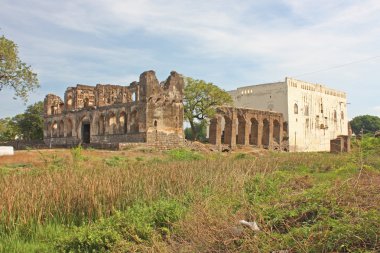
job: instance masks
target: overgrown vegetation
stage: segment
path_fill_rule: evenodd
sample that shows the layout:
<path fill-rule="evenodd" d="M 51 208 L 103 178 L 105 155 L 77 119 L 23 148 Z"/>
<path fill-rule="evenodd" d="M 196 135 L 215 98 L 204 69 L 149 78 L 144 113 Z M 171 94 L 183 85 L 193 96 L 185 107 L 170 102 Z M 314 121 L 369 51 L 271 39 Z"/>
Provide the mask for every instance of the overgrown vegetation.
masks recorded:
<path fill-rule="evenodd" d="M 83 151 L 80 147 L 64 153 L 65 159 L 58 155 L 41 154 L 42 164 L 28 169 L 23 166 L 2 166 L 0 176 L 0 252 L 205 252 L 270 252 L 284 250 L 291 252 L 380 252 L 380 184 L 379 139 L 365 138 L 360 142 L 353 143 L 354 151 L 350 154 L 306 153 L 265 153 L 252 155 L 248 153 L 218 154 L 201 154 L 185 149 L 177 149 L 162 153 L 159 158 L 128 157 L 127 151 L 102 158 L 94 156 L 92 151 Z M 257 221 L 260 231 L 253 231 L 238 224 L 238 220 Z"/>

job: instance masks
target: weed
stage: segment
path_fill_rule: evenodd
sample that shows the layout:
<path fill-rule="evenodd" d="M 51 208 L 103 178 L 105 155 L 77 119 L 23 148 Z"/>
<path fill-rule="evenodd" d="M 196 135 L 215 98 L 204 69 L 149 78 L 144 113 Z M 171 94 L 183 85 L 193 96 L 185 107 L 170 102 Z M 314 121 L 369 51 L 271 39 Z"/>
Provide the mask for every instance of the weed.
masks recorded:
<path fill-rule="evenodd" d="M 182 148 L 178 149 L 174 149 L 167 151 L 167 153 L 169 156 L 171 160 L 180 161 L 184 161 L 199 160 L 203 159 L 203 156 L 197 152 Z"/>
<path fill-rule="evenodd" d="M 150 205 L 142 203 L 138 203 L 130 207 L 124 212 L 117 212 L 112 216 L 106 219 L 101 219 L 93 224 L 77 228 L 68 235 L 58 240 L 56 246 L 59 251 L 66 252 L 110 252 L 116 245 L 121 245 L 123 241 L 140 244 L 141 243 L 147 243 L 151 242 L 155 233 L 159 233 L 163 236 L 168 236 L 173 229 L 172 224 L 180 219 L 183 215 L 185 210 L 185 206 L 179 202 L 174 200 L 167 200 L 163 199 L 157 201 Z M 129 244 L 124 242 L 124 246 Z"/>
<path fill-rule="evenodd" d="M 113 167 L 116 167 L 121 166 L 125 164 L 126 164 L 126 163 L 128 159 L 124 157 L 117 156 L 113 156 L 109 158 L 107 158 L 104 160 L 106 165 Z"/>

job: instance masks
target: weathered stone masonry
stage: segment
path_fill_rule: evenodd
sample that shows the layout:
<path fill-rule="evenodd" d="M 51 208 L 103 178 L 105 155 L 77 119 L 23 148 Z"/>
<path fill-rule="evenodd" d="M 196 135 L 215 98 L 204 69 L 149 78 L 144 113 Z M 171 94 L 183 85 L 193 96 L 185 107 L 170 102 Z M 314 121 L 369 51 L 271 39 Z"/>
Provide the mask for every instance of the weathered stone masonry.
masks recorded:
<path fill-rule="evenodd" d="M 223 144 L 230 146 L 233 150 L 237 145 L 246 146 L 252 146 L 261 148 L 274 149 L 288 150 L 287 133 L 287 123 L 284 121 L 282 113 L 267 111 L 263 111 L 251 109 L 230 107 L 218 107 L 216 116 L 210 121 L 209 132 L 209 142 L 220 148 Z"/>
<path fill-rule="evenodd" d="M 134 82 L 127 86 L 97 84 L 96 86 L 79 85 L 66 89 L 64 101 L 58 96 L 51 94 L 47 95 L 44 102 L 44 140 L 47 145 L 67 147 L 85 143 L 100 147 L 117 147 L 124 143 L 143 143 L 161 148 L 177 147 L 183 145 L 184 138 L 183 129 L 183 96 L 184 82 L 182 76 L 173 71 L 165 82 L 159 83 L 153 70 L 141 73 L 139 82 Z"/>

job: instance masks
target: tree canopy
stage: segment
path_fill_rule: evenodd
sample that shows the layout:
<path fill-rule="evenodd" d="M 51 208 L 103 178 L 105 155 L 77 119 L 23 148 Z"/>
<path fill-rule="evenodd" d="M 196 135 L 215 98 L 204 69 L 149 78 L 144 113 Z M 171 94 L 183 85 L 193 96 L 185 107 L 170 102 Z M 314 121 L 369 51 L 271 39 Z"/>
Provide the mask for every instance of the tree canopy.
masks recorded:
<path fill-rule="evenodd" d="M 354 118 L 350 121 L 351 126 L 352 130 L 356 135 L 360 135 L 362 128 L 364 133 L 375 133 L 375 132 L 380 130 L 380 117 L 369 115 L 362 115 Z"/>
<path fill-rule="evenodd" d="M 27 101 L 29 92 L 30 92 L 39 87 L 38 79 L 37 78 L 37 74 L 32 72 L 31 67 L 19 59 L 17 45 L 13 41 L 6 39 L 3 35 L 0 38 L 0 91 L 5 87 L 13 89 L 15 93 L 15 98 L 18 97 L 22 99 L 25 103 Z"/>
<path fill-rule="evenodd" d="M 197 139 L 198 137 L 199 128 L 196 127 L 196 123 L 201 124 L 205 124 L 206 119 L 210 119 L 215 115 L 217 106 L 228 105 L 232 105 L 232 99 L 229 94 L 212 83 L 208 83 L 202 80 L 197 80 L 187 77 L 185 81 L 184 102 L 184 112 L 185 118 L 190 124 L 193 139 Z"/>
<path fill-rule="evenodd" d="M 23 114 L 19 114 L 11 118 L 0 119 L 0 141 L 8 141 L 13 140 L 16 138 L 27 140 L 39 140 L 43 139 L 43 102 L 40 101 L 32 105 L 28 106 Z"/>

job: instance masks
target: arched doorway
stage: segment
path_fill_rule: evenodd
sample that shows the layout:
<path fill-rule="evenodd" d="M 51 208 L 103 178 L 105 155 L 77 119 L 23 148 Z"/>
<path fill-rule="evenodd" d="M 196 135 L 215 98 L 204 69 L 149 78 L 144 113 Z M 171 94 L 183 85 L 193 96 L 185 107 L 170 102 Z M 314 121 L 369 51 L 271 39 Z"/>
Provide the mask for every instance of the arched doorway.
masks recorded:
<path fill-rule="evenodd" d="M 280 124 L 278 120 L 274 120 L 273 123 L 273 140 L 278 144 L 280 144 Z"/>
<path fill-rule="evenodd" d="M 116 126 L 116 117 L 114 113 L 112 112 L 111 111 L 108 115 L 108 134 L 115 134 Z"/>
<path fill-rule="evenodd" d="M 127 133 L 127 116 L 125 112 L 121 112 L 120 115 L 119 119 L 120 129 L 120 133 L 124 134 Z"/>
<path fill-rule="evenodd" d="M 257 120 L 254 118 L 252 118 L 251 121 L 251 126 L 250 141 L 250 145 L 252 145 L 257 146 L 258 144 L 258 125 L 259 125 Z"/>
<path fill-rule="evenodd" d="M 73 128 L 71 119 L 68 119 L 66 123 L 66 135 L 67 137 L 71 137 L 72 135 L 72 130 Z"/>
<path fill-rule="evenodd" d="M 88 121 L 83 121 L 82 124 L 82 142 L 88 144 L 90 143 L 90 139 L 91 135 L 90 136 L 91 131 L 90 122 Z"/>
<path fill-rule="evenodd" d="M 52 136 L 54 137 L 58 137 L 59 133 L 58 128 L 58 123 L 54 121 L 52 125 Z"/>

